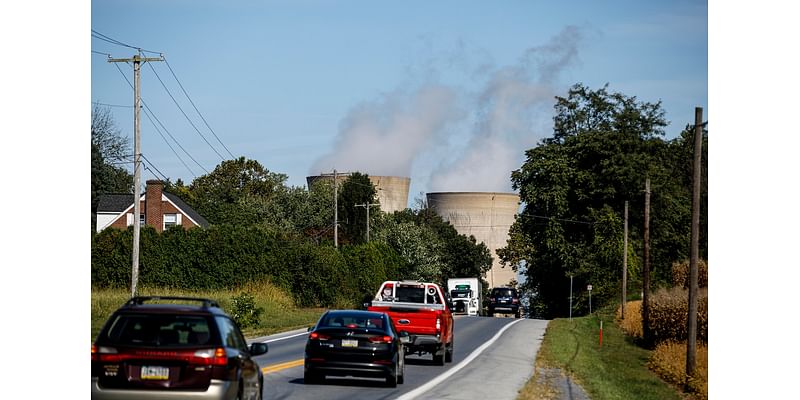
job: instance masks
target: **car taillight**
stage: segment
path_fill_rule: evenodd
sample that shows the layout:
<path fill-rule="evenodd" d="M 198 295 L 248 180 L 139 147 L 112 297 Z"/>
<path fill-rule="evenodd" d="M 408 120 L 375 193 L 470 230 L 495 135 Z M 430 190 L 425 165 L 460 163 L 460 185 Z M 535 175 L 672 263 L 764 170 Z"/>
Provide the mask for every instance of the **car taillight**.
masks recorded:
<path fill-rule="evenodd" d="M 513 300 L 512 298 L 512 303 L 515 304 L 519 302 L 519 300 L 515 298 Z"/>
<path fill-rule="evenodd" d="M 222 366 L 227 365 L 228 361 L 226 352 L 224 348 L 220 347 L 215 349 L 206 349 L 195 351 L 192 356 L 188 361 L 193 364 L 208 365 L 215 365 Z"/>
<path fill-rule="evenodd" d="M 392 337 L 390 336 L 373 336 L 375 337 L 370 337 L 368 340 L 372 343 L 392 343 Z"/>
<path fill-rule="evenodd" d="M 490 298 L 490 303 L 494 303 L 496 302 L 495 298 Z"/>
<path fill-rule="evenodd" d="M 316 332 L 311 332 L 309 336 L 309 339 L 314 340 L 326 340 L 330 339 L 330 336 L 325 334 L 323 334 Z"/>
<path fill-rule="evenodd" d="M 120 353 L 116 348 L 104 346 L 100 346 L 92 345 L 92 361 L 97 361 L 107 363 L 118 363 L 130 360 L 140 360 L 144 359 L 157 360 L 175 360 L 197 365 L 227 365 L 228 361 L 225 349 L 221 347 L 191 351 L 192 350 L 184 351 L 138 350 L 131 352 Z"/>
<path fill-rule="evenodd" d="M 122 357 L 117 352 L 116 348 L 104 346 L 98 346 L 93 344 L 91 350 L 91 361 L 112 362 L 116 362 L 121 361 Z"/>

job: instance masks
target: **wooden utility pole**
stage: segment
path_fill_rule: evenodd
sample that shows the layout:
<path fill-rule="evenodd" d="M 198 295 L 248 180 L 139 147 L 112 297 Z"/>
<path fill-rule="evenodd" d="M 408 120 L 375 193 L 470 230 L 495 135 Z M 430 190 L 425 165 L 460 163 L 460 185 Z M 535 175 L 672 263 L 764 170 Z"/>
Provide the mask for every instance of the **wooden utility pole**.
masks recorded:
<path fill-rule="evenodd" d="M 622 292 L 621 315 L 621 319 L 625 319 L 625 306 L 627 299 L 627 264 L 628 242 L 628 201 L 625 201 L 624 212 L 624 247 L 623 260 L 622 283 Z"/>
<path fill-rule="evenodd" d="M 689 379 L 694 373 L 696 362 L 697 313 L 698 279 L 699 237 L 700 203 L 701 174 L 702 166 L 702 141 L 703 133 L 702 120 L 703 110 L 700 106 L 695 108 L 695 122 L 694 133 L 695 137 L 694 150 L 693 173 L 692 214 L 690 264 L 688 304 L 687 337 L 686 378 L 686 386 L 688 387 Z"/>
<path fill-rule="evenodd" d="M 335 169 L 333 171 L 334 197 L 334 240 L 335 248 L 338 248 L 338 195 L 337 186 L 338 188 L 337 179 L 337 173 Z"/>
<path fill-rule="evenodd" d="M 140 220 L 141 174 L 141 163 L 140 158 L 141 154 L 140 121 L 140 100 L 141 96 L 140 79 L 141 64 L 150 61 L 163 61 L 163 57 L 155 58 L 148 58 L 135 55 L 131 58 L 127 59 L 115 59 L 109 58 L 107 62 L 133 62 L 134 70 L 134 211 L 133 224 L 134 230 L 133 235 L 132 258 L 132 270 L 131 297 L 135 297 L 137 287 L 139 271 L 139 252 L 140 232 L 141 224 Z"/>
<path fill-rule="evenodd" d="M 358 207 L 362 207 L 366 208 L 366 242 L 369 243 L 370 239 L 370 207 L 380 205 L 377 203 L 365 203 L 361 204 L 356 204 L 353 206 Z"/>
<path fill-rule="evenodd" d="M 650 265 L 649 252 L 650 248 L 649 233 L 650 203 L 650 179 L 646 178 L 645 195 L 644 226 L 644 246 L 643 279 L 643 295 L 642 312 L 643 334 L 645 343 L 650 343 L 651 337 L 649 319 L 649 302 L 650 280 Z"/>

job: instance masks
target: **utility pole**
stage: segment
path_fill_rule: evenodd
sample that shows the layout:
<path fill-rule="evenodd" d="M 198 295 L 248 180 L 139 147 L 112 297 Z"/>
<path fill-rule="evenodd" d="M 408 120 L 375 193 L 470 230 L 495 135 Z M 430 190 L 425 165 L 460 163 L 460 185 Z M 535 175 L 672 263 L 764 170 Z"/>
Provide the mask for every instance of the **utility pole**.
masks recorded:
<path fill-rule="evenodd" d="M 700 106 L 695 108 L 695 133 L 693 175 L 692 216 L 689 284 L 688 305 L 687 336 L 686 379 L 686 385 L 688 389 L 688 380 L 694 373 L 696 362 L 697 308 L 698 282 L 699 236 L 701 172 L 702 166 L 702 143 L 703 131 L 702 122 L 703 110 Z"/>
<path fill-rule="evenodd" d="M 621 315 L 621 319 L 625 319 L 625 306 L 627 299 L 627 264 L 628 242 L 628 201 L 625 201 L 624 212 L 624 247 L 623 260 L 622 283 L 622 292 Z"/>
<path fill-rule="evenodd" d="M 133 226 L 132 271 L 131 297 L 135 296 L 138 282 L 139 266 L 140 219 L 141 175 L 141 163 L 140 158 L 141 154 L 140 121 L 140 99 L 141 95 L 140 78 L 141 64 L 150 61 L 163 61 L 163 57 L 153 58 L 142 57 L 135 54 L 132 58 L 126 59 L 115 59 L 109 58 L 107 62 L 133 62 L 134 70 L 134 211 Z"/>
<path fill-rule="evenodd" d="M 334 240 L 335 248 L 338 248 L 338 195 L 337 186 L 338 188 L 337 179 L 337 173 L 335 168 L 333 171 L 334 195 Z"/>
<path fill-rule="evenodd" d="M 643 329 L 643 334 L 645 342 L 649 344 L 651 339 L 649 319 L 649 300 L 650 278 L 650 262 L 649 258 L 650 244 L 649 238 L 650 198 L 650 179 L 646 178 L 645 197 L 644 224 L 644 250 L 643 283 L 643 302 L 642 307 Z"/>
<path fill-rule="evenodd" d="M 572 308 L 573 284 L 573 276 L 571 273 L 570 278 L 570 287 L 569 306 L 569 320 L 571 321 L 572 312 Z"/>
<path fill-rule="evenodd" d="M 361 204 L 356 204 L 353 206 L 358 207 L 362 207 L 366 208 L 366 242 L 369 243 L 370 239 L 370 207 L 380 205 L 377 203 L 365 203 Z"/>

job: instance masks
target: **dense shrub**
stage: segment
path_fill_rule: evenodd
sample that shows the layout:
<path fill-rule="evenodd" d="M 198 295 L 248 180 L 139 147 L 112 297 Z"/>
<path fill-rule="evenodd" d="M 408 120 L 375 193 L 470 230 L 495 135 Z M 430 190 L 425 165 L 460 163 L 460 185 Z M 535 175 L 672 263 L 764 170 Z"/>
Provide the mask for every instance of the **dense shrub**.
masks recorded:
<path fill-rule="evenodd" d="M 687 340 L 688 291 L 680 288 L 658 289 L 650 301 L 649 320 L 654 343 L 667 340 Z M 707 342 L 708 334 L 708 307 L 707 289 L 699 289 L 697 303 L 697 340 Z"/>
<path fill-rule="evenodd" d="M 643 335 L 643 329 L 641 309 L 642 301 L 638 300 L 639 301 L 630 301 L 625 304 L 625 314 L 623 319 L 622 316 L 621 307 L 618 307 L 616 314 L 617 323 L 624 332 L 628 335 L 640 339 Z"/>
<path fill-rule="evenodd" d="M 669 340 L 657 345 L 648 362 L 648 367 L 668 382 L 681 386 L 686 383 L 686 360 L 687 346 L 686 342 L 680 342 Z M 698 342 L 696 350 L 696 364 L 694 374 L 688 381 L 688 385 L 691 392 L 695 393 L 700 399 L 708 399 L 708 350 L 706 345 Z"/>
<path fill-rule="evenodd" d="M 688 290 L 677 288 L 660 289 L 655 292 L 650 300 L 649 320 L 654 343 L 670 340 L 686 341 L 687 337 L 688 295 Z M 620 318 L 620 308 L 617 309 L 617 323 L 627 334 L 640 340 L 643 335 L 641 309 L 642 301 L 632 301 L 626 303 L 624 320 Z M 708 308 L 707 289 L 698 290 L 697 341 L 707 342 L 708 336 Z"/>
<path fill-rule="evenodd" d="M 364 293 L 373 293 L 382 281 L 390 278 L 398 280 L 397 272 L 403 261 L 391 247 L 376 243 L 353 246 L 341 246 L 339 251 L 330 246 L 318 245 L 299 238 L 289 237 L 264 226 L 213 225 L 206 229 L 194 228 L 186 230 L 177 227 L 158 234 L 152 227 L 142 227 L 140 245 L 139 287 L 144 287 L 201 290 L 238 288 L 251 282 L 268 281 L 293 295 L 296 304 L 306 307 L 348 307 L 359 303 Z M 96 288 L 124 288 L 130 286 L 132 229 L 125 230 L 107 229 L 92 237 L 92 285 Z"/>
<path fill-rule="evenodd" d="M 678 263 L 678 262 L 672 264 L 672 281 L 674 286 L 682 287 L 688 289 L 689 285 L 689 260 Z M 707 263 L 703 260 L 698 260 L 698 288 L 708 287 L 708 268 Z"/>
<path fill-rule="evenodd" d="M 255 297 L 251 294 L 247 292 L 243 292 L 232 297 L 232 305 L 231 316 L 242 329 L 250 327 L 258 326 L 260 322 L 260 318 L 264 311 L 264 309 L 256 306 Z"/>

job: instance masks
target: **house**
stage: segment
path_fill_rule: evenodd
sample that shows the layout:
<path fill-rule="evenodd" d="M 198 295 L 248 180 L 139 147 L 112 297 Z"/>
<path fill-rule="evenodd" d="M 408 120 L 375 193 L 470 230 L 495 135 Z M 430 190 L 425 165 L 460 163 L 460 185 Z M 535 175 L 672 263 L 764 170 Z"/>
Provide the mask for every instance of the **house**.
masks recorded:
<path fill-rule="evenodd" d="M 209 222 L 177 196 L 163 191 L 164 183 L 159 180 L 147 180 L 145 193 L 140 197 L 140 224 L 154 227 L 156 231 L 161 232 L 173 225 L 180 225 L 187 229 L 196 226 L 205 227 L 209 226 Z M 97 233 L 108 227 L 124 229 L 133 224 L 134 211 L 133 194 L 109 194 L 100 196 L 97 208 Z"/>

